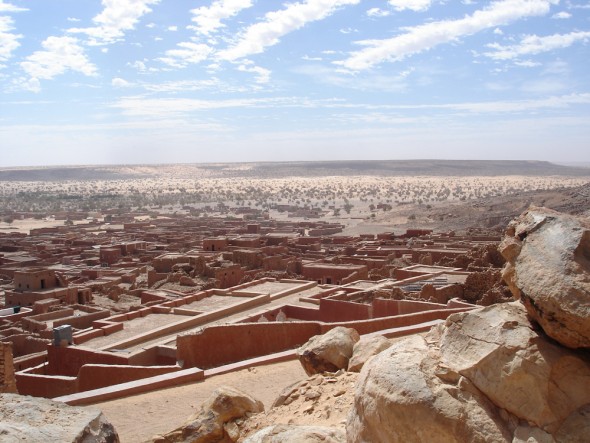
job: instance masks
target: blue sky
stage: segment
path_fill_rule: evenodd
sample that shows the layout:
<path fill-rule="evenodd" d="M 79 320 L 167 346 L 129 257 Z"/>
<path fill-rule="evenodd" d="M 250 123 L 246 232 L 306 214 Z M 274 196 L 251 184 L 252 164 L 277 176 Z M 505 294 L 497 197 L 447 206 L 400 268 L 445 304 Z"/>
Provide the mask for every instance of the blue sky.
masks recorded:
<path fill-rule="evenodd" d="M 429 158 L 460 159 L 531 159 L 564 162 L 590 162 L 590 1 L 531 0 L 464 1 L 406 0 L 304 0 L 287 2 L 252 0 L 0 0 L 0 166 L 86 164 Z"/>

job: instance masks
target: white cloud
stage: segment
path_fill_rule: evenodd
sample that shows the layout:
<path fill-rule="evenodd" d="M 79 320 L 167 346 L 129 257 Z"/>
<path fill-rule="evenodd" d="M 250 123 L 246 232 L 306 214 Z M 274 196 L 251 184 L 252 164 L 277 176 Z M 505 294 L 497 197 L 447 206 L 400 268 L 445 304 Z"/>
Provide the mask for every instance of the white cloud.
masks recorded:
<path fill-rule="evenodd" d="M 82 47 L 78 43 L 76 38 L 65 36 L 60 37 L 50 36 L 42 43 L 44 50 L 35 52 L 27 57 L 24 61 L 20 63 L 21 68 L 26 72 L 31 79 L 43 79 L 47 80 L 64 73 L 69 70 L 82 73 L 87 76 L 92 76 L 96 75 L 96 67 L 87 58 Z"/>
<path fill-rule="evenodd" d="M 142 84 L 141 86 L 145 89 L 152 92 L 181 92 L 203 90 L 221 86 L 219 80 L 215 78 L 211 79 L 205 80 L 186 80 L 174 81 L 159 83 L 152 83 Z"/>
<path fill-rule="evenodd" d="M 372 17 L 385 17 L 391 15 L 390 11 L 378 8 L 372 8 L 366 11 L 367 16 Z"/>
<path fill-rule="evenodd" d="M 0 16 L 0 62 L 5 61 L 11 58 L 13 53 L 21 44 L 17 41 L 23 36 L 20 34 L 16 34 L 12 32 L 14 29 L 14 20 L 9 16 L 3 16 Z M 12 13 L 28 11 L 28 9 L 16 6 L 10 3 L 5 3 L 4 0 L 0 0 L 0 13 Z M 0 69 L 6 66 L 0 64 Z"/>
<path fill-rule="evenodd" d="M 502 35 L 504 34 L 502 30 L 499 28 L 495 28 L 493 31 L 494 34 L 497 35 Z"/>
<path fill-rule="evenodd" d="M 5 3 L 4 0 L 0 0 L 0 13 L 15 12 L 21 12 L 28 11 L 28 9 L 17 6 L 10 3 Z"/>
<path fill-rule="evenodd" d="M 37 93 L 41 91 L 40 83 L 37 78 L 29 78 L 22 77 L 15 79 L 12 83 L 12 88 L 9 89 L 13 91 L 16 90 L 23 90 Z"/>
<path fill-rule="evenodd" d="M 166 56 L 159 59 L 159 60 L 168 65 L 174 67 L 181 68 L 185 67 L 189 64 L 196 64 L 206 59 L 212 51 L 211 47 L 205 44 L 189 42 L 182 42 L 177 45 L 178 49 L 169 50 L 165 52 Z"/>
<path fill-rule="evenodd" d="M 113 78 L 111 82 L 111 85 L 115 87 L 122 88 L 128 87 L 132 86 L 132 84 L 125 80 L 121 78 Z"/>
<path fill-rule="evenodd" d="M 321 61 L 324 59 L 321 57 L 312 57 L 307 55 L 303 55 L 302 58 L 303 60 L 310 61 Z"/>
<path fill-rule="evenodd" d="M 11 32 L 14 29 L 13 24 L 13 19 L 8 16 L 0 16 L 0 62 L 7 60 L 12 57 L 12 52 L 16 50 L 21 44 L 17 41 L 23 36 L 19 34 L 15 34 Z"/>
<path fill-rule="evenodd" d="M 282 97 L 276 98 L 248 99 L 210 100 L 204 100 L 184 98 L 161 99 L 157 98 L 131 97 L 124 97 L 111 106 L 120 109 L 121 109 L 125 115 L 136 116 L 150 116 L 157 117 L 165 115 L 170 117 L 174 114 L 182 114 L 206 110 L 234 108 L 265 108 L 290 105 L 293 106 L 295 99 Z"/>
<path fill-rule="evenodd" d="M 169 31 L 174 32 L 178 30 L 178 27 L 176 26 L 170 26 L 166 29 Z"/>
<path fill-rule="evenodd" d="M 558 93 L 564 91 L 568 89 L 568 84 L 567 80 L 562 79 L 558 78 L 541 78 L 539 79 L 531 80 L 524 83 L 522 87 L 522 90 L 529 93 L 546 95 Z"/>
<path fill-rule="evenodd" d="M 590 104 L 590 93 L 583 93 L 581 94 L 574 94 L 562 96 L 555 96 L 543 99 L 533 100 L 511 101 L 503 101 L 471 103 L 464 103 L 441 105 L 432 105 L 431 108 L 447 109 L 451 109 L 476 113 L 505 113 L 533 111 L 550 108 L 564 108 L 578 104 Z"/>
<path fill-rule="evenodd" d="M 256 74 L 256 83 L 265 84 L 269 82 L 270 80 L 271 71 L 267 69 L 257 66 L 253 66 L 249 63 L 245 63 L 238 66 L 239 71 L 251 73 Z"/>
<path fill-rule="evenodd" d="M 252 6 L 252 0 L 216 0 L 208 7 L 204 6 L 191 10 L 191 13 L 195 16 L 191 19 L 197 25 L 189 27 L 200 34 L 208 35 L 212 32 L 224 26 L 222 20 L 235 16 L 242 10 Z"/>
<path fill-rule="evenodd" d="M 144 62 L 145 61 L 141 61 L 137 60 L 139 61 L 131 62 L 127 63 L 127 65 L 132 67 L 139 71 L 140 72 L 145 72 L 146 70 L 146 66 Z"/>
<path fill-rule="evenodd" d="M 520 43 L 515 45 L 503 46 L 497 43 L 486 45 L 494 51 L 492 52 L 485 52 L 484 55 L 495 60 L 507 60 L 517 58 L 524 55 L 532 55 L 557 49 L 565 48 L 570 46 L 577 41 L 582 40 L 587 41 L 590 37 L 590 32 L 573 32 L 568 34 L 556 34 L 542 37 L 535 35 L 528 35 L 523 38 Z"/>
<path fill-rule="evenodd" d="M 310 109 L 314 108 L 337 109 L 361 109 L 373 111 L 429 110 L 436 111 L 454 111 L 460 114 L 468 113 L 475 114 L 501 114 L 520 113 L 536 111 L 543 109 L 562 109 L 577 105 L 590 105 L 590 93 L 578 93 L 569 95 L 555 96 L 541 99 L 506 101 L 451 103 L 439 104 L 403 105 L 387 105 L 353 104 L 340 100 L 313 100 L 302 97 L 280 97 L 253 99 L 205 100 L 182 98 L 147 98 L 139 96 L 122 98 L 111 107 L 121 109 L 125 115 L 135 116 L 156 117 L 164 116 L 169 117 L 182 114 L 216 109 L 239 108 L 299 108 Z"/>
<path fill-rule="evenodd" d="M 568 19 L 572 17 L 572 14 L 565 11 L 561 11 L 553 15 L 551 18 L 556 19 Z"/>
<path fill-rule="evenodd" d="M 266 13 L 264 21 L 249 26 L 240 37 L 238 42 L 233 46 L 218 53 L 220 59 L 232 61 L 254 54 L 262 53 L 268 47 L 277 44 L 282 36 L 301 28 L 310 22 L 321 20 L 333 14 L 342 6 L 358 4 L 360 0 L 308 0 L 304 2 L 286 4 L 285 9 Z"/>
<path fill-rule="evenodd" d="M 407 9 L 418 12 L 426 11 L 431 5 L 431 0 L 389 0 L 389 4 L 394 7 L 397 11 L 401 11 Z"/>
<path fill-rule="evenodd" d="M 536 67 L 540 66 L 540 63 L 536 62 L 534 62 L 531 60 L 523 60 L 521 61 L 515 61 L 514 64 L 518 66 L 525 67 Z"/>
<path fill-rule="evenodd" d="M 92 45 L 99 45 L 110 44 L 121 40 L 125 32 L 133 29 L 141 17 L 151 11 L 148 5 L 156 4 L 161 0 L 101 0 L 104 7 L 103 11 L 92 19 L 97 26 L 88 28 L 72 28 L 67 31 L 71 33 L 82 33 L 87 35 L 90 39 L 88 43 Z"/>
<path fill-rule="evenodd" d="M 399 73 L 387 73 L 387 75 L 373 74 L 353 77 L 349 75 L 343 75 L 328 67 L 316 64 L 301 66 L 295 69 L 296 72 L 313 78 L 315 82 L 332 86 L 354 90 L 365 91 L 375 91 L 393 93 L 398 93 L 405 92 L 408 88 L 408 78 L 414 70 L 413 67 L 407 70 Z"/>
<path fill-rule="evenodd" d="M 77 18 L 71 17 L 67 17 L 67 21 L 72 22 L 80 22 L 81 20 Z"/>
<path fill-rule="evenodd" d="M 483 9 L 475 11 L 472 15 L 468 15 L 463 18 L 455 20 L 436 21 L 405 29 L 405 33 L 392 38 L 381 40 L 369 40 L 357 42 L 367 48 L 352 53 L 348 59 L 336 63 L 351 71 L 368 69 L 377 64 L 388 61 L 399 61 L 411 55 L 425 51 L 443 43 L 455 41 L 461 37 L 474 34 L 482 30 L 506 24 L 525 17 L 548 14 L 551 5 L 559 0 L 501 0 L 493 3 Z"/>

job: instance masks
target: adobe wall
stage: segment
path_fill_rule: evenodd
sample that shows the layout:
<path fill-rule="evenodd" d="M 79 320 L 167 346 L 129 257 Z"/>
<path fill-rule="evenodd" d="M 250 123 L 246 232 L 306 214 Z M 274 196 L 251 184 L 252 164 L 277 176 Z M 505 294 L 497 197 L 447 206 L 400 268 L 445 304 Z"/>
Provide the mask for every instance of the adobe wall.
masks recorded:
<path fill-rule="evenodd" d="M 448 300 L 459 297 L 463 297 L 464 293 L 464 286 L 460 284 L 450 284 L 436 289 L 436 297 L 437 301 L 446 303 Z"/>
<path fill-rule="evenodd" d="M 16 374 L 16 380 L 18 392 L 22 395 L 29 395 L 39 397 L 51 398 L 64 395 L 72 394 L 77 391 L 77 380 L 75 377 L 59 376 L 50 376 L 20 372 Z"/>
<path fill-rule="evenodd" d="M 295 348 L 305 343 L 311 336 L 320 334 L 320 327 L 318 323 L 306 322 L 299 322 L 273 323 L 257 323 L 216 326 L 209 327 L 199 332 L 193 334 L 181 335 L 177 336 L 177 359 L 183 363 L 183 368 L 197 367 L 206 369 Z"/>
<path fill-rule="evenodd" d="M 88 364 L 123 365 L 128 364 L 127 357 L 80 347 L 57 347 L 52 345 L 47 347 L 47 360 L 46 375 L 77 376 L 80 369 L 83 365 Z"/>
<path fill-rule="evenodd" d="M 394 271 L 393 275 L 396 280 L 403 280 L 414 277 L 426 275 L 430 274 L 431 273 L 420 271 L 409 270 L 403 269 L 394 269 Z"/>
<path fill-rule="evenodd" d="M 13 346 L 13 357 L 19 357 L 34 353 L 40 352 L 44 352 L 46 348 L 49 341 L 44 339 L 35 337 L 28 334 L 17 334 L 5 338 L 4 340 L 12 342 Z"/>
<path fill-rule="evenodd" d="M 327 323 L 358 320 L 363 320 L 370 319 L 372 315 L 371 305 L 340 300 L 326 299 L 325 298 L 320 300 L 320 320 Z"/>
<path fill-rule="evenodd" d="M 79 372 L 76 392 L 80 392 L 104 387 L 159 375 L 179 371 L 181 369 L 177 366 L 139 366 L 117 365 L 105 365 L 89 364 L 81 367 Z"/>
<path fill-rule="evenodd" d="M 106 318 L 110 316 L 110 312 L 105 310 L 105 311 L 94 312 L 79 316 L 71 316 L 57 320 L 53 322 L 53 328 L 64 325 L 69 325 L 77 329 L 82 329 L 91 328 L 93 321 Z"/>
<path fill-rule="evenodd" d="M 469 311 L 474 307 L 467 308 L 447 309 L 434 310 L 396 316 L 349 322 L 340 322 L 327 324 L 321 323 L 322 334 L 337 326 L 342 326 L 356 329 L 358 333 L 362 335 L 380 331 L 381 330 L 410 326 L 435 320 L 443 320 L 453 313 Z"/>
<path fill-rule="evenodd" d="M 44 322 L 48 321 L 63 318 L 67 316 L 73 316 L 74 312 L 73 308 L 65 308 L 59 310 L 36 315 L 30 316 L 22 320 L 22 328 L 30 332 L 38 332 L 47 329 L 47 324 Z"/>
<path fill-rule="evenodd" d="M 18 271 L 14 273 L 14 284 L 15 290 L 23 291 L 49 289 L 56 287 L 58 282 L 57 281 L 55 273 L 53 270 L 38 270 L 24 271 Z"/>
<path fill-rule="evenodd" d="M 12 343 L 6 342 L 0 342 L 0 393 L 17 393 L 17 390 L 15 374 L 13 362 L 12 347 Z"/>
<path fill-rule="evenodd" d="M 128 362 L 129 365 L 138 366 L 173 366 L 177 364 L 176 354 L 176 350 L 177 349 L 165 346 L 152 346 L 129 355 Z"/>
<path fill-rule="evenodd" d="M 408 314 L 422 312 L 430 310 L 438 310 L 447 308 L 448 307 L 444 304 L 407 300 L 393 300 L 376 298 L 373 302 L 373 314 L 375 318 L 391 316 Z"/>
<path fill-rule="evenodd" d="M 306 321 L 320 321 L 320 314 L 319 309 L 300 306 L 286 305 L 284 308 L 284 312 L 288 318 Z"/>

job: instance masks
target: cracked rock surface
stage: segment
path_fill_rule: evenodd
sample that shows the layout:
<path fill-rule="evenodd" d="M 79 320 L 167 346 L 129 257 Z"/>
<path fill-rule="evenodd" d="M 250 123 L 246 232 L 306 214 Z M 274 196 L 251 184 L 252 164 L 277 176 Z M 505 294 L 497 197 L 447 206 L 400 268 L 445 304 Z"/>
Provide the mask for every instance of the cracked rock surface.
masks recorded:
<path fill-rule="evenodd" d="M 507 263 L 503 271 L 503 277 L 515 297 L 521 299 L 529 314 L 551 338 L 570 348 L 590 348 L 590 220 L 586 217 L 563 214 L 546 208 L 532 207 L 511 223 L 499 248 Z"/>
<path fill-rule="evenodd" d="M 52 442 L 93 443 L 119 443 L 119 437 L 113 426 L 98 409 L 94 408 L 69 406 L 63 403 L 41 398 L 11 394 L 0 394 L 0 442 L 37 442 L 41 443 Z"/>
<path fill-rule="evenodd" d="M 413 336 L 398 342 L 366 363 L 361 372 L 356 388 L 353 408 L 347 420 L 347 437 L 349 442 L 425 442 L 429 441 L 450 442 L 587 441 L 588 426 L 579 425 L 587 418 L 590 399 L 590 357 L 586 351 L 573 351 L 550 340 L 530 322 L 521 303 L 514 302 L 495 305 L 474 311 L 451 315 L 443 326 L 434 329 L 425 337 Z"/>

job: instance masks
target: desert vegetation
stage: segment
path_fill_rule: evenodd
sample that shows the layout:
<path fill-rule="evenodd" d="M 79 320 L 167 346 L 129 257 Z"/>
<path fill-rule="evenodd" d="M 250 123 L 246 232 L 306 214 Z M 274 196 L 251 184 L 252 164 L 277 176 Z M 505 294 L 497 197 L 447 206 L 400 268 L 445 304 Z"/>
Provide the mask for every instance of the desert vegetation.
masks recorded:
<path fill-rule="evenodd" d="M 334 177 L 295 177 L 258 179 L 247 177 L 221 178 L 179 178 L 169 177 L 133 178 L 109 180 L 27 181 L 0 181 L 0 204 L 6 214 L 12 211 L 49 213 L 59 211 L 100 211 L 116 208 L 123 210 L 186 210 L 208 206 L 212 208 L 237 207 L 248 207 L 271 210 L 284 205 L 315 208 L 350 214 L 352 208 L 365 211 L 386 211 L 403 204 L 430 204 L 440 202 L 465 201 L 480 198 L 515 194 L 528 191 L 575 187 L 587 182 L 583 177 L 521 177 L 517 176 L 483 177 L 372 177 L 363 176 Z"/>

